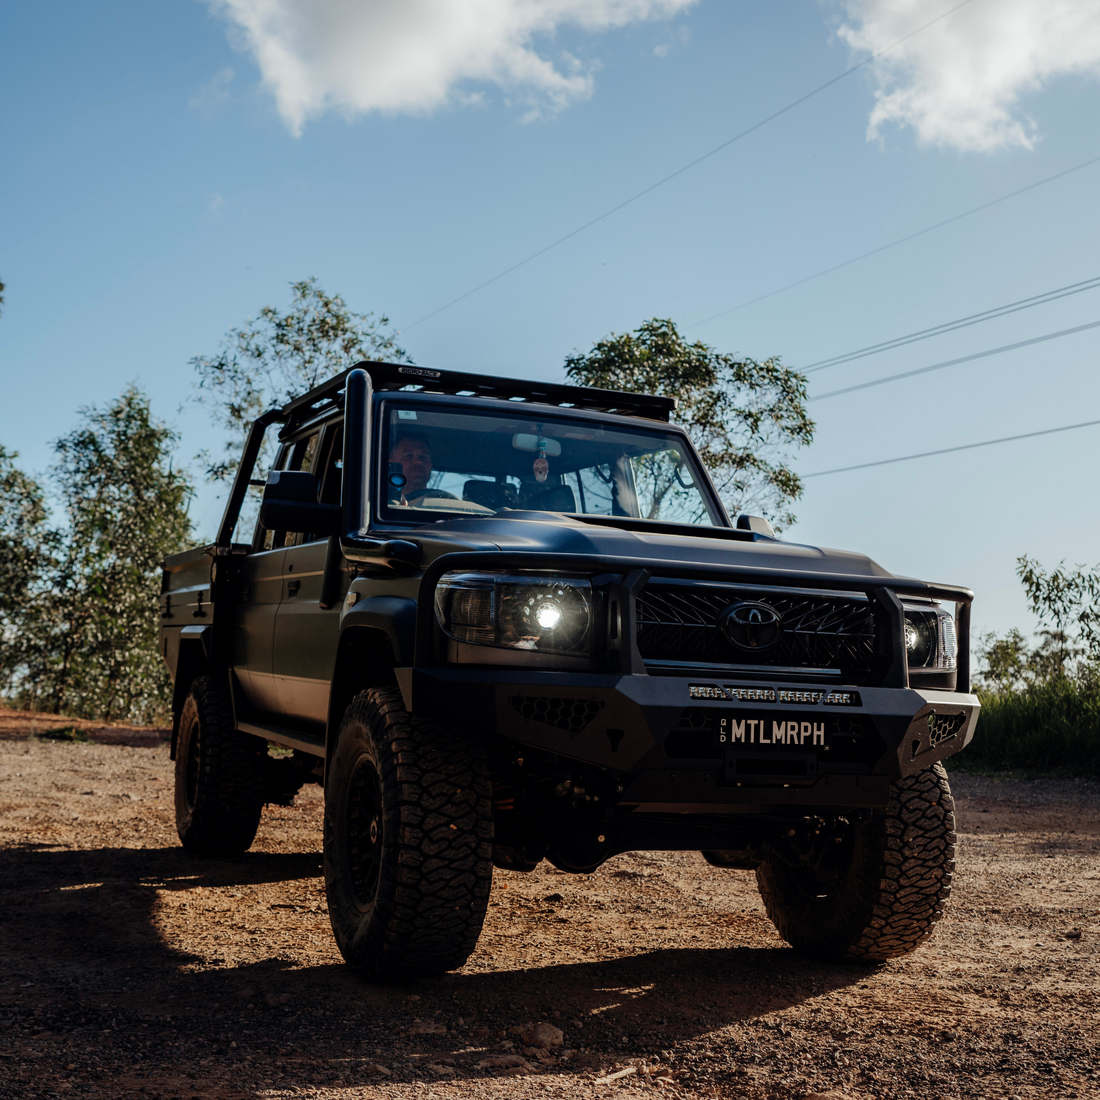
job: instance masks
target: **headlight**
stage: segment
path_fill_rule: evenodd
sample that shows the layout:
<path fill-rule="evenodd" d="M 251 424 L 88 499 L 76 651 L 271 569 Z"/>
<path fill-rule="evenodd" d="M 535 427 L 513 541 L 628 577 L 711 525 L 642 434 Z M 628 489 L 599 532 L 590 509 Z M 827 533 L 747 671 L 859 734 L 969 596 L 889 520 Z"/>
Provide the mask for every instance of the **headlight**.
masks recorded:
<path fill-rule="evenodd" d="M 957 636 L 955 622 L 950 613 L 938 606 L 917 608 L 905 605 L 905 636 L 909 669 L 921 669 L 951 671 L 957 667 Z"/>
<path fill-rule="evenodd" d="M 443 575 L 437 584 L 435 596 L 436 619 L 444 633 L 456 641 L 470 644 L 582 657 L 590 656 L 594 636 L 595 602 L 590 582 L 583 578 L 505 574 L 486 572 L 450 572 Z"/>

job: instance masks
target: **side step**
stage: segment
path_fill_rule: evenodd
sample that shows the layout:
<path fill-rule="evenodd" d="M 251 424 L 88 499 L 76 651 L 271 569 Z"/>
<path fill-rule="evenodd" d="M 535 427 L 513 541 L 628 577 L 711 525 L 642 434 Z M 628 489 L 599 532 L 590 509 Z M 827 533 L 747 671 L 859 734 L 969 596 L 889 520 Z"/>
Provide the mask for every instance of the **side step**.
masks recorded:
<path fill-rule="evenodd" d="M 243 732 L 264 738 L 266 740 L 284 747 L 300 751 L 324 759 L 325 755 L 325 746 L 323 738 L 315 738 L 296 730 L 292 730 L 279 726 L 246 721 L 237 721 L 237 729 Z"/>

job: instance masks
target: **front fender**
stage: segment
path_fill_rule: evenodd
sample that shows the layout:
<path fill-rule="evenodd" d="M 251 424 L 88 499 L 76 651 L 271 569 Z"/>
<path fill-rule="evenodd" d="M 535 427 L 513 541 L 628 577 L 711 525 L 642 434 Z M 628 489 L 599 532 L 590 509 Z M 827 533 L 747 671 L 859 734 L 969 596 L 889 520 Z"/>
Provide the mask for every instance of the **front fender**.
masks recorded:
<path fill-rule="evenodd" d="M 412 664 L 416 625 L 416 601 L 408 598 L 381 595 L 362 599 L 345 612 L 341 624 L 341 634 L 350 629 L 366 627 L 383 631 L 389 639 L 395 662 L 399 665 Z"/>

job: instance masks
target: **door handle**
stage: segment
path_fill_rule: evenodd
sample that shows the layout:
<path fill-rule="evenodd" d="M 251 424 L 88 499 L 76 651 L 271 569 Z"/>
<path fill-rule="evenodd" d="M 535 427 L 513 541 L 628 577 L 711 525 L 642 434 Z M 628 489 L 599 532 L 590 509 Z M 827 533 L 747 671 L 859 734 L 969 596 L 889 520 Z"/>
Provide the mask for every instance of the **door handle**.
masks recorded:
<path fill-rule="evenodd" d="M 300 587 L 300 580 L 293 580 L 288 582 L 288 597 L 297 597 Z"/>

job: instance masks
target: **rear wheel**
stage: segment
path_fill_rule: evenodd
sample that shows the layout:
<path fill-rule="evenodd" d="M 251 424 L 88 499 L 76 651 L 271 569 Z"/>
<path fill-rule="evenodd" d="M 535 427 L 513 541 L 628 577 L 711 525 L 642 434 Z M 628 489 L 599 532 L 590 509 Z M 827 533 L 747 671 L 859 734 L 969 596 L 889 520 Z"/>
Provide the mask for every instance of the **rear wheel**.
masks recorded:
<path fill-rule="evenodd" d="M 175 803 L 177 830 L 184 847 L 195 854 L 226 856 L 246 851 L 254 840 L 264 802 L 264 770 L 266 754 L 265 742 L 235 729 L 228 687 L 220 678 L 205 676 L 193 681 L 180 717 L 175 764 Z"/>
<path fill-rule="evenodd" d="M 800 951 L 819 957 L 880 961 L 905 955 L 927 940 L 944 911 L 953 878 L 956 844 L 953 800 L 944 768 L 939 764 L 893 784 L 889 806 L 860 820 L 841 818 L 821 823 L 797 844 L 777 845 L 755 872 L 768 915 L 783 938 Z"/>
<path fill-rule="evenodd" d="M 491 882 L 493 831 L 490 777 L 484 748 L 476 736 L 408 714 L 396 688 L 377 688 L 358 694 L 346 711 L 329 766 L 325 797 L 324 861 L 329 914 L 338 947 L 349 965 L 370 976 L 404 977 L 446 971 L 461 966 L 474 950 L 486 913 Z"/>

